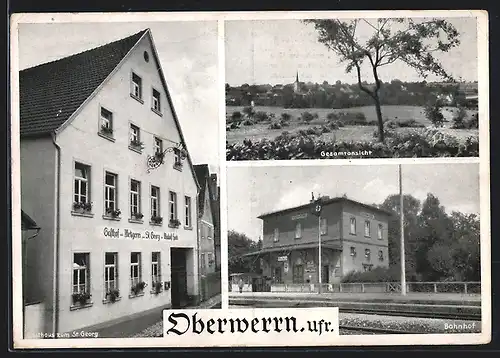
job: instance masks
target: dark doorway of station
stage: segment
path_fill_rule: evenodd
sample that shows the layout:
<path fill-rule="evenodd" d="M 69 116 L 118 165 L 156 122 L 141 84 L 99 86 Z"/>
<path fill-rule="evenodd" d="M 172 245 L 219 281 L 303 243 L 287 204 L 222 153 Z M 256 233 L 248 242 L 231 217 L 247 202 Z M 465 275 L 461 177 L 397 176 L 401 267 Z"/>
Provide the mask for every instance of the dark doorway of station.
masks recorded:
<path fill-rule="evenodd" d="M 171 248 L 171 300 L 172 308 L 176 309 L 181 308 L 188 306 L 189 302 L 187 280 L 187 254 L 188 250 L 180 248 Z"/>
<path fill-rule="evenodd" d="M 327 284 L 329 283 L 329 267 L 328 265 L 324 265 L 323 267 L 322 278 L 322 283 Z"/>

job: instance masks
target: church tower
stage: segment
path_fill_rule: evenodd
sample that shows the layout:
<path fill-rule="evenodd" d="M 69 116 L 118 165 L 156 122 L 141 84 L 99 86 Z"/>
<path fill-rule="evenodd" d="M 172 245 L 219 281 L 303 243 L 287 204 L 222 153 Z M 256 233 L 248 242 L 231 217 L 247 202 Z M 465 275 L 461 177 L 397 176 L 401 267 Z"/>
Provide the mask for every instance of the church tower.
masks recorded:
<path fill-rule="evenodd" d="M 299 93 L 300 91 L 300 83 L 299 81 L 298 70 L 296 74 L 296 79 L 294 83 L 294 91 L 295 93 Z"/>

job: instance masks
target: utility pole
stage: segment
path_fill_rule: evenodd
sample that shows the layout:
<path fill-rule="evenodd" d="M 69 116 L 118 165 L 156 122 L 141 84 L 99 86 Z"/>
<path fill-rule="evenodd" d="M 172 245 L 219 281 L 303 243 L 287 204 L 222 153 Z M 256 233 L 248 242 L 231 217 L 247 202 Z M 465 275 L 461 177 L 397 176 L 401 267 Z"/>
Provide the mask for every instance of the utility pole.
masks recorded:
<path fill-rule="evenodd" d="M 401 235 L 400 240 L 401 252 L 400 250 L 401 272 L 401 293 L 403 296 L 406 295 L 406 288 L 405 265 L 405 254 L 404 231 L 404 218 L 403 201 L 402 178 L 402 171 L 401 164 L 399 164 L 399 178 L 400 200 L 400 229 Z"/>

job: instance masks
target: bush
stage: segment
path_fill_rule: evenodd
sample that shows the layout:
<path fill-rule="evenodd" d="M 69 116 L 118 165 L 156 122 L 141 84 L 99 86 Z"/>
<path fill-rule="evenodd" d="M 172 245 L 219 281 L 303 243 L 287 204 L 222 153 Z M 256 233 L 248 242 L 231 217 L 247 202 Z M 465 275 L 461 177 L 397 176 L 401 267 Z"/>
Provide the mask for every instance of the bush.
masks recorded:
<path fill-rule="evenodd" d="M 332 129 L 324 125 L 323 124 L 320 129 L 322 133 L 327 133 L 331 132 Z"/>
<path fill-rule="evenodd" d="M 253 117 L 255 113 L 254 109 L 252 108 L 254 107 L 248 106 L 246 107 L 244 107 L 243 110 L 242 110 L 245 115 L 249 118 Z"/>
<path fill-rule="evenodd" d="M 466 128 L 466 124 L 465 120 L 467 116 L 467 113 L 465 108 L 461 106 L 458 109 L 457 113 L 453 116 L 452 120 L 452 124 L 451 128 L 458 129 L 464 129 Z"/>
<path fill-rule="evenodd" d="M 403 121 L 399 121 L 397 122 L 399 127 L 404 128 L 404 127 L 419 128 L 423 128 L 426 126 L 422 123 L 417 122 L 415 119 L 408 119 L 410 120 Z"/>
<path fill-rule="evenodd" d="M 436 127 L 442 127 L 444 123 L 444 117 L 442 113 L 441 112 L 441 108 L 438 102 L 433 102 L 435 103 L 428 103 L 424 108 L 424 113 L 427 119 Z"/>
<path fill-rule="evenodd" d="M 281 129 L 282 127 L 282 125 L 278 122 L 274 122 L 270 124 L 268 128 L 271 129 Z"/>
<path fill-rule="evenodd" d="M 226 160 L 251 160 L 284 159 L 360 158 L 360 153 L 366 150 L 370 157 L 389 158 L 436 157 L 466 157 L 479 155 L 479 143 L 477 137 L 469 137 L 462 144 L 453 136 L 442 133 L 438 130 L 430 128 L 422 131 L 413 131 L 409 133 L 389 133 L 385 143 L 374 142 L 351 142 L 331 140 L 327 141 L 315 137 L 323 132 L 319 127 L 310 131 L 299 130 L 296 134 L 283 134 L 272 140 L 264 139 L 254 143 L 250 142 L 227 144 L 226 149 Z M 326 157 L 321 155 L 322 152 L 337 152 L 336 157 Z M 316 135 L 311 136 L 312 132 Z"/>
<path fill-rule="evenodd" d="M 366 124 L 367 125 L 371 126 L 375 126 L 378 125 L 378 121 L 376 120 L 369 120 L 371 121 L 367 121 Z"/>
<path fill-rule="evenodd" d="M 330 112 L 332 113 L 328 113 L 326 118 L 330 121 L 335 121 L 339 119 L 339 116 L 334 112 Z"/>
<path fill-rule="evenodd" d="M 479 128 L 478 117 L 478 113 L 473 113 L 475 114 L 472 114 L 470 119 L 466 124 L 467 128 L 470 129 L 477 129 Z"/>
<path fill-rule="evenodd" d="M 362 112 L 342 112 L 339 117 L 339 121 L 346 125 L 367 125 L 365 114 Z"/>
<path fill-rule="evenodd" d="M 386 282 L 390 282 L 401 281 L 400 272 L 398 267 L 376 267 L 370 271 L 364 272 L 352 271 L 342 277 L 341 282 L 344 283 L 363 283 Z"/>
<path fill-rule="evenodd" d="M 243 116 L 241 112 L 237 111 L 236 111 L 232 113 L 230 117 L 230 121 L 234 122 L 234 121 L 238 122 L 239 120 L 240 122 Z"/>
<path fill-rule="evenodd" d="M 266 112 L 262 111 L 259 111 L 255 113 L 253 117 L 254 117 L 257 122 L 260 122 L 268 120 L 270 118 L 268 114 Z"/>
<path fill-rule="evenodd" d="M 340 127 L 338 122 L 333 121 L 331 122 L 327 125 L 330 130 L 336 130 L 340 128 L 338 127 Z"/>
<path fill-rule="evenodd" d="M 287 114 L 286 112 L 281 114 L 281 121 L 283 122 L 287 122 L 291 120 L 292 119 L 292 115 L 288 113 Z"/>
<path fill-rule="evenodd" d="M 243 125 L 247 126 L 254 125 L 254 122 L 248 119 L 244 121 L 243 124 Z"/>
<path fill-rule="evenodd" d="M 313 120 L 314 119 L 314 115 L 309 112 L 306 111 L 301 114 L 301 120 L 306 121 L 304 122 L 309 122 Z"/>

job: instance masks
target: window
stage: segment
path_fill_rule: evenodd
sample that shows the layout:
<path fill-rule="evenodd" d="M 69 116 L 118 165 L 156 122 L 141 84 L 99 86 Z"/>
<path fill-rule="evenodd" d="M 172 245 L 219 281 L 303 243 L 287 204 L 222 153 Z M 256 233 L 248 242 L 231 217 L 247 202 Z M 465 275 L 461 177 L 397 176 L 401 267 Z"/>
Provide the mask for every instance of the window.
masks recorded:
<path fill-rule="evenodd" d="M 132 288 L 136 287 L 141 281 L 141 262 L 140 258 L 141 254 L 136 252 L 132 252 L 131 255 L 130 271 L 131 287 Z"/>
<path fill-rule="evenodd" d="M 293 283 L 304 283 L 304 269 L 303 265 L 294 265 L 293 268 Z"/>
<path fill-rule="evenodd" d="M 154 148 L 155 154 L 159 154 L 163 152 L 163 142 L 160 138 L 156 137 L 154 139 Z"/>
<path fill-rule="evenodd" d="M 74 253 L 73 269 L 73 273 L 72 294 L 81 294 L 90 293 L 89 274 L 89 253 Z"/>
<path fill-rule="evenodd" d="M 377 235 L 379 240 L 382 240 L 383 236 L 383 228 L 382 224 L 378 224 L 378 235 Z"/>
<path fill-rule="evenodd" d="M 300 239 L 302 235 L 301 224 L 302 223 L 298 222 L 296 223 L 295 232 L 295 239 Z"/>
<path fill-rule="evenodd" d="M 90 167 L 86 165 L 79 163 L 75 163 L 74 180 L 74 203 L 90 203 L 89 192 L 89 187 Z"/>
<path fill-rule="evenodd" d="M 365 225 L 364 234 L 365 237 L 371 237 L 371 228 L 370 221 L 365 221 Z"/>
<path fill-rule="evenodd" d="M 186 227 L 190 227 L 192 226 L 191 219 L 191 198 L 187 196 L 185 196 L 185 225 Z"/>
<path fill-rule="evenodd" d="M 153 252 L 152 255 L 151 267 L 152 277 L 152 284 L 158 283 L 161 282 L 161 269 L 160 252 Z"/>
<path fill-rule="evenodd" d="M 134 73 L 132 73 L 132 85 L 131 92 L 132 96 L 138 99 L 142 99 L 142 80 L 139 76 Z"/>
<path fill-rule="evenodd" d="M 113 117 L 112 112 L 106 109 L 101 107 L 100 120 L 100 132 L 103 134 L 110 136 L 113 134 Z"/>
<path fill-rule="evenodd" d="M 382 250 L 379 250 L 378 255 L 379 261 L 382 261 L 380 262 L 384 261 L 384 257 L 383 252 Z"/>
<path fill-rule="evenodd" d="M 350 254 L 352 257 L 356 257 L 356 248 L 354 247 L 350 247 Z"/>
<path fill-rule="evenodd" d="M 140 219 L 142 218 L 140 210 L 140 182 L 135 180 L 131 180 L 130 185 L 130 213 L 131 217 L 137 218 Z"/>
<path fill-rule="evenodd" d="M 368 264 L 363 264 L 363 271 L 366 272 L 370 271 L 372 270 L 372 266 L 374 265 Z"/>
<path fill-rule="evenodd" d="M 339 277 L 343 276 L 341 274 L 341 269 L 340 265 L 336 265 L 338 266 L 335 266 L 334 271 L 334 275 L 335 277 Z"/>
<path fill-rule="evenodd" d="M 366 261 L 370 261 L 371 257 L 369 256 L 371 256 L 370 249 L 365 249 L 365 255 Z"/>
<path fill-rule="evenodd" d="M 279 240 L 279 230 L 278 228 L 274 228 L 273 237 L 273 242 L 278 242 Z"/>
<path fill-rule="evenodd" d="M 355 235 L 356 233 L 356 219 L 353 217 L 351 217 L 350 220 L 350 234 L 351 234 Z"/>
<path fill-rule="evenodd" d="M 155 186 L 151 186 L 151 217 L 160 217 L 160 188 L 159 188 Z"/>
<path fill-rule="evenodd" d="M 174 167 L 179 168 L 182 166 L 181 153 L 180 149 L 176 148 L 174 148 Z"/>
<path fill-rule="evenodd" d="M 154 89 L 152 91 L 152 109 L 157 112 L 161 113 L 161 101 L 160 92 Z"/>
<path fill-rule="evenodd" d="M 105 172 L 105 212 L 107 213 L 111 211 L 115 211 L 117 208 L 117 175 L 109 172 Z"/>
<path fill-rule="evenodd" d="M 105 253 L 105 293 L 106 295 L 111 292 L 118 289 L 118 283 L 117 279 L 118 275 L 118 269 L 117 264 L 118 260 L 117 257 L 117 253 Z"/>
<path fill-rule="evenodd" d="M 177 196 L 175 192 L 170 191 L 169 194 L 169 216 L 171 221 L 177 220 Z"/>
<path fill-rule="evenodd" d="M 203 253 L 201 253 L 200 262 L 202 271 L 203 270 L 204 270 L 206 265 L 205 260 L 205 254 Z"/>
<path fill-rule="evenodd" d="M 212 266 L 214 262 L 213 258 L 213 254 L 211 253 L 207 253 L 208 266 Z"/>
<path fill-rule="evenodd" d="M 321 235 L 326 235 L 327 233 L 327 219 L 325 218 L 321 218 L 320 221 L 320 229 Z"/>
<path fill-rule="evenodd" d="M 135 148 L 140 149 L 142 149 L 142 144 L 140 140 L 140 128 L 132 124 L 130 126 L 130 145 Z"/>

